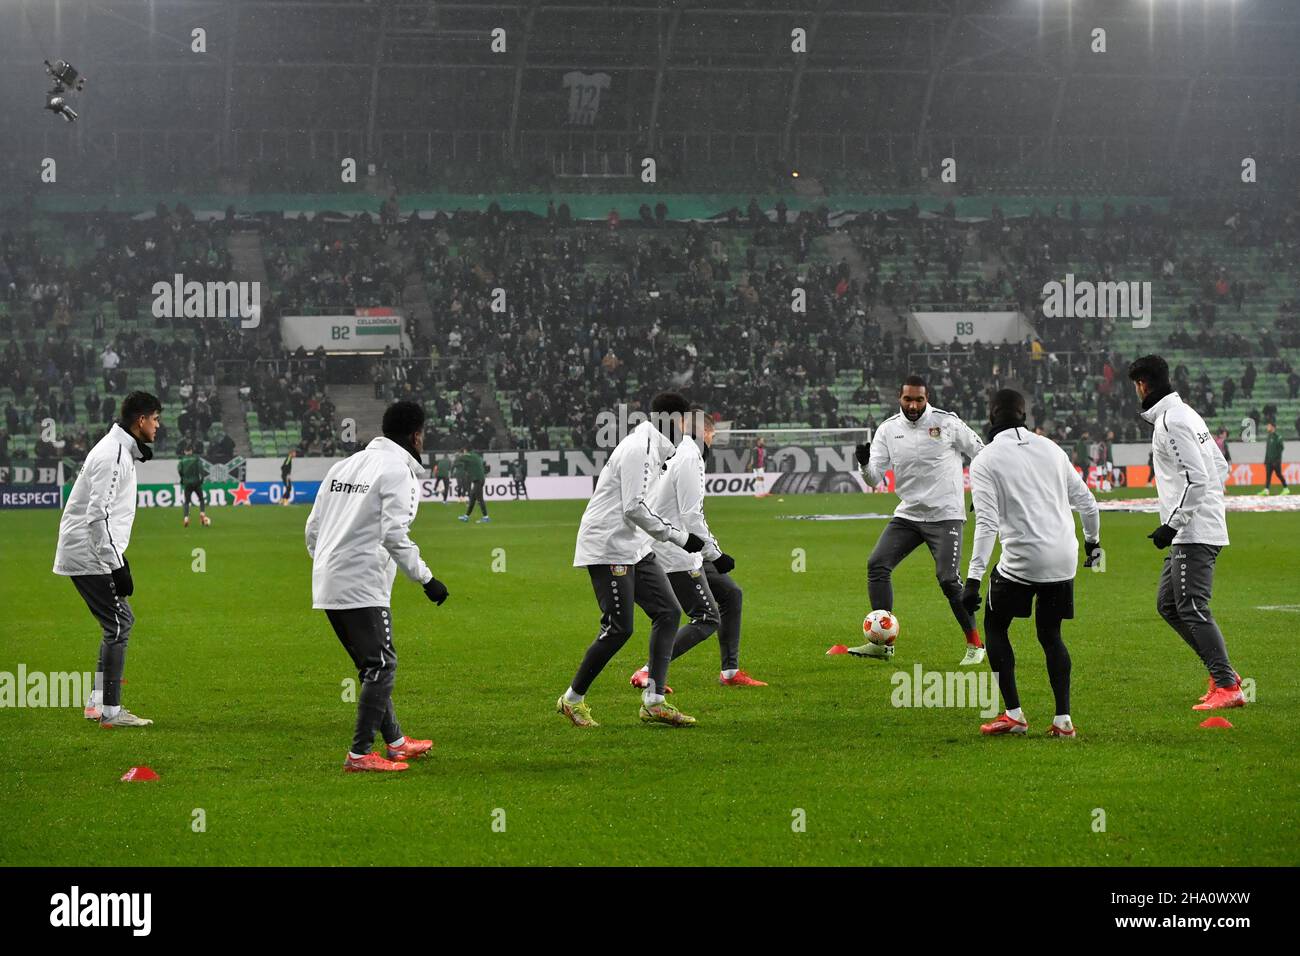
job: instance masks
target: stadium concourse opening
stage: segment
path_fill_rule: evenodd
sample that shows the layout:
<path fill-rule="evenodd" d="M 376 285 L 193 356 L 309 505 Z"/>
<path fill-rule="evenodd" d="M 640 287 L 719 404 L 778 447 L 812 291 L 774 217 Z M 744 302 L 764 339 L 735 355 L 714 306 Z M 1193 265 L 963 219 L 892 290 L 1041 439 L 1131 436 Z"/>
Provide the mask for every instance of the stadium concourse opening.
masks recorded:
<path fill-rule="evenodd" d="M 0 762 L 0 865 L 22 867 L 22 893 L 0 895 L 5 926 L 117 924 L 156 935 L 223 900 L 242 939 L 269 920 L 304 939 L 364 922 L 294 905 L 385 882 L 387 908 L 458 879 L 439 927 L 462 922 L 480 897 L 499 926 L 504 886 L 458 868 L 571 867 L 509 896 L 511 908 L 605 892 L 579 868 L 672 867 L 674 908 L 689 905 L 698 867 L 887 866 L 890 922 L 962 932 L 970 921 L 934 921 L 934 908 L 1012 897 L 1051 867 L 1053 907 L 1017 908 L 1015 927 L 1083 931 L 1151 917 L 1223 929 L 1266 912 L 1251 868 L 1295 866 L 1295 570 L 1300 558 L 1300 163 L 1300 2 L 1271 0 L 0 0 Z M 726 934 L 809 911 L 794 894 L 764 907 L 762 877 L 738 873 Z M 262 885 L 241 868 L 293 866 L 327 871 Z"/>

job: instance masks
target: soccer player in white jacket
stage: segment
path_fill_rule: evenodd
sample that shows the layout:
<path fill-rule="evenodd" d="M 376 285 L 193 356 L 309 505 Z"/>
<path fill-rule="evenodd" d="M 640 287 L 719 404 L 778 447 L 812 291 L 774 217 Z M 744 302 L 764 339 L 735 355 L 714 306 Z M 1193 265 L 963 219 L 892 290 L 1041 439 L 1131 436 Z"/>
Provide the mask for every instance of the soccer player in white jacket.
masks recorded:
<path fill-rule="evenodd" d="M 1135 359 L 1128 371 L 1142 405 L 1141 417 L 1152 425 L 1152 459 L 1157 487 L 1161 525 L 1149 535 L 1157 549 L 1173 548 L 1165 560 L 1157 591 L 1157 611 L 1200 658 L 1209 673 L 1207 691 L 1193 707 L 1196 711 L 1245 706 L 1240 677 L 1229 662 L 1225 639 L 1210 610 L 1215 563 L 1220 552 L 1229 542 L 1226 523 L 1224 489 L 1229 467 L 1203 419 L 1172 390 L 1167 362 L 1155 354 Z"/>
<path fill-rule="evenodd" d="M 408 531 L 417 514 L 425 415 L 421 406 L 405 400 L 389 406 L 382 419 L 383 436 L 373 439 L 365 449 L 332 466 L 320 486 L 305 528 L 307 550 L 313 561 L 312 584 L 313 608 L 325 610 L 333 629 L 357 667 L 361 686 L 354 737 L 343 766 L 346 772 L 407 770 L 407 760 L 426 754 L 433 743 L 403 735 L 392 703 L 397 657 L 392 641 L 391 592 L 398 567 L 411 580 L 422 585 L 428 598 L 441 607 L 449 592 L 427 567 Z M 378 731 L 387 745 L 384 757 L 371 751 Z"/>
<path fill-rule="evenodd" d="M 131 392 L 123 401 L 119 419 L 90 451 L 76 479 L 61 518 L 53 573 L 69 577 L 99 625 L 101 636 L 95 687 L 84 709 L 84 716 L 104 727 L 141 727 L 151 725 L 153 720 L 137 717 L 121 705 L 121 686 L 127 647 L 135 617 L 127 599 L 133 594 L 134 586 L 127 555 L 137 503 L 136 461 L 149 461 L 160 420 L 161 404 L 157 398 L 145 392 Z"/>
<path fill-rule="evenodd" d="M 979 609 L 979 587 L 997 538 L 1002 542 L 999 562 L 991 573 L 984 623 L 989 663 L 998 679 L 1006 712 L 980 729 L 985 735 L 1024 734 L 1028 723 L 1021 708 L 1015 678 L 1015 656 L 1008 636 L 1013 618 L 1034 616 L 1037 636 L 1043 649 L 1057 710 L 1048 735 L 1069 740 L 1077 734 L 1070 715 L 1070 656 L 1061 636 L 1061 622 L 1074 617 L 1073 582 L 1077 568 L 1078 547 L 1072 510 L 1081 514 L 1087 567 L 1093 567 L 1100 555 L 1100 523 L 1097 502 L 1058 444 L 1025 428 L 1025 400 L 1019 392 L 1003 388 L 991 398 L 989 442 L 970 468 L 976 527 L 962 603 L 972 614 Z"/>
<path fill-rule="evenodd" d="M 928 405 L 928 388 L 922 377 L 910 374 L 899 389 L 900 412 L 881 422 L 869 444 L 859 444 L 855 450 L 864 479 L 871 487 L 881 482 L 892 468 L 899 504 L 868 559 L 868 595 L 873 610 L 894 611 L 892 572 L 917 546 L 927 545 L 934 559 L 937 581 L 966 640 L 966 650 L 960 665 L 979 665 L 986 654 L 973 616 L 963 606 L 959 563 L 966 515 L 962 471 L 962 455 L 974 460 L 984 446 L 982 441 L 957 415 Z M 895 647 L 868 643 L 847 650 L 857 656 L 889 658 Z"/>
<path fill-rule="evenodd" d="M 743 591 L 729 576 L 736 563 L 731 556 L 722 552 L 704 516 L 705 466 L 715 434 L 714 420 L 701 409 L 691 409 L 685 433 L 656 488 L 652 509 L 673 526 L 680 526 L 704 539 L 704 550 L 691 554 L 669 541 L 656 541 L 652 547 L 689 622 L 676 635 L 671 657 L 674 661 L 718 630 L 721 656 L 720 684 L 724 686 L 767 686 L 738 667 Z M 648 682 L 649 664 L 634 672 L 629 683 L 643 689 Z"/>
<path fill-rule="evenodd" d="M 665 702 L 666 680 L 682 610 L 652 546 L 653 541 L 670 541 L 692 554 L 705 549 L 704 538 L 673 526 L 651 506 L 656 485 L 675 450 L 674 439 L 682 433 L 689 406 L 679 393 L 661 393 L 652 401 L 650 421 L 642 422 L 616 446 L 603 467 L 580 524 L 573 565 L 587 568 L 601 613 L 601 629 L 587 651 L 567 691 L 557 701 L 556 710 L 578 727 L 597 727 L 584 698 L 590 685 L 633 633 L 633 604 L 639 605 L 651 619 L 648 679 L 641 698 L 640 720 L 677 727 L 694 725 L 695 719 Z"/>

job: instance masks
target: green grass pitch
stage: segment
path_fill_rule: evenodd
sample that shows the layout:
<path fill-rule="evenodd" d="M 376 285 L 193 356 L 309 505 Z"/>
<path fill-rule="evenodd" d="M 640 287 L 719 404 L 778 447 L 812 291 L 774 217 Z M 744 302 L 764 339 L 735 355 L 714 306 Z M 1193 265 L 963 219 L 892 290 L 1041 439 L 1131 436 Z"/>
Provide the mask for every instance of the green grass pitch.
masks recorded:
<path fill-rule="evenodd" d="M 1146 539 L 1153 516 L 1103 513 L 1106 573 L 1080 573 L 1076 620 L 1065 625 L 1074 668 L 1074 743 L 1045 739 L 1053 708 L 1040 651 L 1027 623 L 1013 630 L 1028 738 L 982 739 L 977 709 L 893 708 L 891 674 L 902 669 L 955 670 L 964 645 L 922 550 L 895 572 L 896 609 L 903 628 L 893 663 L 824 655 L 831 643 L 857 643 L 866 603 L 865 558 L 885 522 L 776 520 L 782 514 L 893 510 L 887 495 L 709 500 L 710 521 L 737 565 L 746 600 L 742 664 L 770 688 L 719 688 L 716 639 L 701 645 L 671 669 L 675 702 L 700 722 L 682 731 L 640 725 L 628 674 L 643 661 L 649 625 L 638 611 L 637 632 L 588 695 L 600 729 L 579 731 L 553 711 L 598 623 L 587 574 L 570 566 L 581 502 L 497 503 L 491 525 L 458 524 L 456 506 L 424 505 L 412 534 L 453 596 L 439 609 L 399 576 L 392 604 L 400 662 L 395 699 L 404 730 L 436 740 L 433 754 L 403 775 L 346 775 L 339 769 L 355 715 L 340 682 L 356 675 L 321 612 L 311 610 L 304 507 L 220 509 L 211 528 L 182 528 L 178 510 L 140 510 L 130 551 L 138 622 L 128 652 L 126 703 L 157 723 L 144 731 L 100 731 L 73 709 L 0 709 L 0 863 L 32 865 L 733 864 L 760 865 L 1297 865 L 1296 648 L 1300 613 L 1258 608 L 1296 602 L 1300 514 L 1232 514 L 1213 605 L 1237 667 L 1257 684 L 1257 702 L 1228 714 L 1234 730 L 1202 730 L 1190 708 L 1206 683 L 1199 661 L 1153 611 L 1160 556 Z M 99 634 L 70 582 L 50 574 L 59 515 L 44 511 L 0 513 L 0 672 L 92 670 Z M 160 782 L 123 784 L 118 777 L 140 763 L 159 772 Z M 194 547 L 205 549 L 206 571 L 192 571 Z M 194 832 L 195 810 L 203 809 L 206 829 Z"/>

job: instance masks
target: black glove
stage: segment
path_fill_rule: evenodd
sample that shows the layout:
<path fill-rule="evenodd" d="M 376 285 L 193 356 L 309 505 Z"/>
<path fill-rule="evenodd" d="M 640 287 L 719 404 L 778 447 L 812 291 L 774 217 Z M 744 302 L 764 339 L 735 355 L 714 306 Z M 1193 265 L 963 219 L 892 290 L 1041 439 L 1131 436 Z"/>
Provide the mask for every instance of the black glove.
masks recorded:
<path fill-rule="evenodd" d="M 723 552 L 720 556 L 713 561 L 714 566 L 719 573 L 726 574 L 730 573 L 735 567 L 735 560 L 730 556 Z"/>
<path fill-rule="evenodd" d="M 705 545 L 704 540 L 695 534 L 688 532 L 687 540 L 682 546 L 683 550 L 689 553 L 696 553 L 702 551 Z"/>
<path fill-rule="evenodd" d="M 133 581 L 129 566 L 129 562 L 123 557 L 123 563 L 121 567 L 111 571 L 111 576 L 117 595 L 123 597 L 132 596 L 134 589 Z"/>
<path fill-rule="evenodd" d="M 968 612 L 973 614 L 978 611 L 980 604 L 980 580 L 971 578 L 966 581 L 962 594 L 961 601 L 963 606 Z"/>
<path fill-rule="evenodd" d="M 1162 550 L 1169 547 L 1172 543 L 1178 531 L 1167 524 L 1163 524 L 1148 536 L 1152 540 L 1155 547 Z"/>
<path fill-rule="evenodd" d="M 1085 554 L 1084 568 L 1092 568 L 1099 562 L 1101 554 L 1101 548 L 1099 542 L 1085 542 L 1084 546 Z"/>
<path fill-rule="evenodd" d="M 435 578 L 432 578 L 422 586 L 427 596 L 427 597 L 437 605 L 441 606 L 448 597 L 449 593 L 445 585 Z"/>
<path fill-rule="evenodd" d="M 864 466 L 868 464 L 870 456 L 870 443 L 860 443 L 855 445 L 855 457 L 860 466 Z"/>

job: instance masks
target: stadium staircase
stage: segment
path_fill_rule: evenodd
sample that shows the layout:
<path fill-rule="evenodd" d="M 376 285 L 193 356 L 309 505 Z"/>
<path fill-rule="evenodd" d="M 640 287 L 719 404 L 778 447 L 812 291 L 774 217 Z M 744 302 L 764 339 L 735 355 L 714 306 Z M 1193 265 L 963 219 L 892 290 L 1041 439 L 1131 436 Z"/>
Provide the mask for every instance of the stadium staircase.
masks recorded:
<path fill-rule="evenodd" d="M 357 441 L 363 444 L 380 434 L 382 417 L 387 404 L 384 400 L 374 398 L 374 386 L 369 384 L 328 386 L 328 393 L 335 405 L 337 422 L 349 418 L 356 422 L 356 431 Z"/>
<path fill-rule="evenodd" d="M 424 279 L 417 262 L 412 257 L 409 261 L 396 251 L 390 251 L 389 260 L 393 268 L 404 274 L 404 285 L 401 295 L 401 304 L 413 325 L 425 336 L 431 336 L 435 333 L 433 311 L 429 301 Z"/>
<path fill-rule="evenodd" d="M 496 390 L 493 382 L 470 383 L 465 387 L 477 398 L 479 406 L 490 421 L 496 437 L 492 444 L 508 448 L 513 446 L 509 424 L 503 412 L 501 400 L 501 393 Z M 507 407 L 510 399 L 506 398 Z"/>
<path fill-rule="evenodd" d="M 262 307 L 271 299 L 273 290 L 269 274 L 266 269 L 265 252 L 261 235 L 255 232 L 235 232 L 229 237 L 227 246 L 231 259 L 232 278 L 239 281 L 259 282 Z M 279 346 L 278 322 L 262 322 L 257 328 L 246 330 L 244 334 L 252 335 L 259 344 L 269 344 L 275 347 Z"/>
<path fill-rule="evenodd" d="M 221 424 L 225 432 L 233 440 L 236 455 L 250 457 L 252 453 L 245 416 L 237 386 L 221 386 L 219 390 L 222 412 Z"/>
<path fill-rule="evenodd" d="M 826 253 L 834 264 L 843 259 L 849 264 L 849 278 L 857 282 L 858 286 L 865 286 L 871 277 L 871 270 L 853 242 L 845 233 L 831 233 L 820 242 L 816 251 Z M 884 306 L 875 306 L 871 311 L 870 322 L 884 332 L 891 332 L 897 336 L 905 333 L 907 329 L 907 319 L 902 313 Z"/>
<path fill-rule="evenodd" d="M 426 337 L 434 333 L 432 308 L 425 288 L 419 262 L 408 252 L 397 233 L 388 238 L 384 254 L 387 265 L 396 274 L 402 276 L 402 287 L 399 303 L 409 318 L 408 328 L 418 329 Z"/>
<path fill-rule="evenodd" d="M 842 259 L 846 260 L 849 266 L 851 278 L 857 280 L 860 285 L 869 280 L 869 271 L 867 265 L 846 233 L 832 233 L 824 237 L 823 247 L 833 263 L 837 263 Z"/>
<path fill-rule="evenodd" d="M 906 336 L 908 329 L 908 315 L 905 311 L 880 304 L 871 307 L 869 314 L 869 321 L 883 332 L 889 332 L 897 336 Z"/>
<path fill-rule="evenodd" d="M 237 281 L 259 282 L 262 293 L 262 302 L 266 301 L 270 294 L 270 284 L 265 265 L 261 236 L 254 232 L 232 232 L 227 241 L 227 247 L 231 260 L 232 278 Z"/>
<path fill-rule="evenodd" d="M 837 264 L 843 259 L 849 266 L 851 280 L 855 280 L 860 287 L 866 284 L 870 277 L 869 267 L 848 235 L 844 233 L 831 233 L 825 237 L 818 250 L 826 253 L 832 263 Z M 905 333 L 907 326 L 906 319 L 898 312 L 882 306 L 878 306 L 872 309 L 870 320 L 883 331 L 892 333 L 896 335 Z"/>

